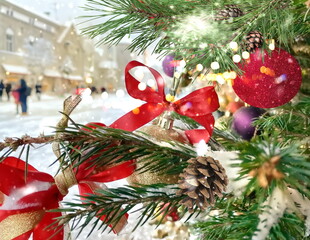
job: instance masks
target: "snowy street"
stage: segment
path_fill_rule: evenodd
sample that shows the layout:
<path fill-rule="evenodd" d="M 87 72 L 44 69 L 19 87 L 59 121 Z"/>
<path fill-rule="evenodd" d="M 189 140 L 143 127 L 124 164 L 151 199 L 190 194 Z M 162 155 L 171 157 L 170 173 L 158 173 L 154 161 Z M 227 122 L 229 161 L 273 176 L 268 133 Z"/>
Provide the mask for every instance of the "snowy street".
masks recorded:
<path fill-rule="evenodd" d="M 1 141 L 5 137 L 15 136 L 17 137 L 27 133 L 28 135 L 35 136 L 41 133 L 50 133 L 54 130 L 50 126 L 54 127 L 62 116 L 59 112 L 62 111 L 62 107 L 65 97 L 54 97 L 43 95 L 41 101 L 37 101 L 36 96 L 31 96 L 28 100 L 29 116 L 21 116 L 16 113 L 16 107 L 12 100 L 7 103 L 5 96 L 2 102 L 0 102 L 0 137 Z M 73 112 L 71 116 L 74 121 L 83 124 L 93 121 L 98 121 L 109 124 L 126 112 L 137 106 L 135 104 L 139 105 L 139 101 L 128 97 L 121 97 L 117 98 L 115 95 L 111 95 L 104 99 L 99 95 L 93 96 L 86 96 Z"/>

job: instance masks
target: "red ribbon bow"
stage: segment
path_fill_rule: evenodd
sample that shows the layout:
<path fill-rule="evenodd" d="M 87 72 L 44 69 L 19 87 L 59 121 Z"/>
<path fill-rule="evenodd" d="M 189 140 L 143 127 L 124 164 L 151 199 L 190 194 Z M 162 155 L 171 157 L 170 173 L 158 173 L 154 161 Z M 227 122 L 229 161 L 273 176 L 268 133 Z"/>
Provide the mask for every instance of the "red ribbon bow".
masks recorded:
<path fill-rule="evenodd" d="M 213 86 L 210 86 L 199 89 L 174 102 L 167 101 L 164 91 L 164 81 L 161 75 L 156 70 L 136 61 L 130 61 L 125 68 L 125 78 L 126 88 L 130 96 L 145 101 L 146 103 L 126 114 L 111 124 L 111 128 L 117 128 L 129 131 L 133 131 L 151 121 L 165 111 L 174 111 L 180 114 L 191 118 L 203 126 L 205 129 L 186 130 L 185 132 L 192 144 L 203 140 L 208 143 L 213 131 L 214 119 L 212 113 L 219 108 L 218 98 Z M 139 90 L 138 85 L 141 83 L 131 75 L 129 71 L 138 66 L 147 67 L 155 78 L 157 85 L 157 92 L 150 87 L 146 87 L 143 91 Z"/>
<path fill-rule="evenodd" d="M 0 233 L 1 239 L 27 240 L 33 232 L 33 240 L 44 239 L 63 240 L 63 230 L 58 228 L 45 228 L 53 223 L 57 217 L 61 216 L 61 212 L 46 212 L 46 210 L 55 209 L 59 207 L 59 202 L 63 199 L 64 195 L 60 191 L 55 183 L 55 179 L 50 175 L 46 173 L 40 172 L 32 166 L 17 158 L 13 157 L 8 157 L 0 163 L 0 193 L 5 194 L 3 203 L 0 207 Z M 100 187 L 93 182 L 108 182 L 124 178 L 132 174 L 135 168 L 131 161 L 126 162 L 110 168 L 101 168 L 99 172 L 94 171 L 96 167 L 90 167 L 91 163 L 91 158 L 81 164 L 74 172 L 81 196 L 92 193 Z M 25 229 L 18 231 L 19 225 L 28 220 L 21 221 L 25 214 L 31 214 L 26 216 L 32 224 L 29 230 L 26 226 L 27 232 Z M 113 231 L 117 232 L 122 229 L 117 229 L 118 227 L 113 226 Z M 126 221 L 128 215 L 125 215 L 123 220 Z M 25 176 L 26 166 L 27 164 L 27 176 Z M 101 220 L 106 218 L 102 215 Z"/>

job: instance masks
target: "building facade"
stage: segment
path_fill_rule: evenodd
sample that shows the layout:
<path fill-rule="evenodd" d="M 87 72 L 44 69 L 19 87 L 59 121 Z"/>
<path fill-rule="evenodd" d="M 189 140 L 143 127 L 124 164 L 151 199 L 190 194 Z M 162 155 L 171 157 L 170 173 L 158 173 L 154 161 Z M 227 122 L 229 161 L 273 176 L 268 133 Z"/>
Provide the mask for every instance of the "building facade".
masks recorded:
<path fill-rule="evenodd" d="M 68 93 L 73 92 L 76 87 L 85 87 L 95 86 L 98 88 L 104 87 L 112 91 L 124 87 L 122 77 L 125 64 L 132 59 L 130 53 L 124 49 L 129 45 L 123 44 L 116 47 L 109 48 L 103 45 L 95 49 L 93 41 L 86 39 L 78 33 L 74 25 L 65 26 L 49 18 L 48 16 L 36 13 L 6 0 L 1 0 L 0 3 L 0 40 L 0 78 L 13 84 L 17 85 L 20 79 L 24 78 L 31 87 L 40 82 L 43 91 L 47 92 Z"/>
<path fill-rule="evenodd" d="M 29 85 L 33 86 L 38 83 L 42 84 L 43 91 L 48 91 L 67 92 L 84 81 L 84 61 L 85 57 L 82 48 L 81 38 L 76 32 L 73 25 L 69 26 L 64 26 L 50 19 L 46 16 L 32 12 L 8 1 L 2 0 L 0 3 L 0 33 L 2 37 L 2 41 L 0 41 L 0 78 L 6 80 L 4 81 L 18 84 L 19 79 L 25 78 Z"/>

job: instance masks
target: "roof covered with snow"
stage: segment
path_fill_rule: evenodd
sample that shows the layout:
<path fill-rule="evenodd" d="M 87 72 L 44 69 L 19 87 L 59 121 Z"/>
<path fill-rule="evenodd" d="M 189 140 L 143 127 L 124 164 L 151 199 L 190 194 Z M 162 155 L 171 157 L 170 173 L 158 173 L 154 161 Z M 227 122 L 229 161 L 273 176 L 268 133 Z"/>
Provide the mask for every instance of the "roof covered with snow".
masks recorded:
<path fill-rule="evenodd" d="M 33 15 L 37 16 L 37 17 L 45 20 L 56 25 L 58 25 L 62 26 L 63 24 L 49 17 L 48 15 L 40 13 L 41 12 L 36 11 L 27 5 L 24 5 L 20 4 L 18 0 L 1 0 L 0 2 L 5 4 L 14 6 L 16 8 L 23 9 L 21 10 L 26 11 Z"/>

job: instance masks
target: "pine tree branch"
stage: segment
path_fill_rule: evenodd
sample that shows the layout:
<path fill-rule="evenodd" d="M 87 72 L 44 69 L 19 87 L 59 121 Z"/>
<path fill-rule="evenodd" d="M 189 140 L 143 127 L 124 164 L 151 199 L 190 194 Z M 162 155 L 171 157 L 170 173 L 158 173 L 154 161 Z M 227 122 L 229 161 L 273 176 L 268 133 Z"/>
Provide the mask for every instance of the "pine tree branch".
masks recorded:
<path fill-rule="evenodd" d="M 304 34 L 309 29 L 302 19 L 307 8 L 297 3 L 292 4 L 287 0 L 259 1 L 248 1 L 237 5 L 245 14 L 232 20 L 219 22 L 214 20 L 219 10 L 224 9 L 226 2 L 212 2 L 201 0 L 194 1 L 176 0 L 172 3 L 164 0 L 156 1 L 120 0 L 104 1 L 98 1 L 88 0 L 87 10 L 94 10 L 103 13 L 87 17 L 92 18 L 111 17 L 107 21 L 84 29 L 83 33 L 92 37 L 103 35 L 100 43 L 116 44 L 127 35 L 135 35 L 129 49 L 141 53 L 154 42 L 159 41 L 154 49 L 155 53 L 166 54 L 173 51 L 178 57 L 187 59 L 187 69 L 193 69 L 198 63 L 208 67 L 212 62 L 217 61 L 221 63 L 219 71 L 234 70 L 239 73 L 241 72 L 232 60 L 232 55 L 243 53 L 243 38 L 251 31 L 256 30 L 261 31 L 265 39 L 278 39 L 280 44 L 287 48 L 290 42 L 293 42 L 296 36 Z M 229 41 L 237 41 L 240 47 L 236 53 L 229 48 Z M 189 26 L 194 25 L 196 20 L 200 21 L 196 24 L 201 26 L 197 31 Z M 162 31 L 167 35 L 162 39 Z M 269 47 L 264 42 L 263 49 Z M 177 34 L 178 30 L 187 29 Z"/>
<path fill-rule="evenodd" d="M 283 106 L 279 108 L 270 110 L 266 112 L 266 114 L 254 122 L 257 127 L 265 132 L 272 132 L 276 131 L 280 136 L 288 141 L 292 141 L 299 140 L 302 142 L 306 142 L 310 137 L 310 97 L 301 97 L 297 103 L 290 103 Z"/>
<path fill-rule="evenodd" d="M 99 218 L 103 216 L 107 216 L 102 220 L 105 225 L 101 225 L 99 221 L 95 221 L 94 226 L 99 229 L 106 230 L 108 225 L 117 224 L 121 217 L 128 213 L 138 204 L 143 204 L 140 210 L 144 210 L 139 220 L 136 224 L 135 228 L 144 224 L 148 219 L 157 217 L 156 215 L 160 214 L 162 219 L 173 210 L 178 207 L 182 197 L 171 194 L 167 194 L 167 189 L 164 191 L 160 190 L 166 186 L 161 184 L 159 185 L 152 185 L 136 187 L 130 186 L 104 190 L 98 190 L 95 195 L 90 193 L 88 196 L 83 196 L 83 200 L 82 203 L 76 202 L 65 202 L 65 207 L 52 211 L 59 211 L 67 213 L 59 218 L 58 222 L 62 224 L 73 220 L 73 222 L 85 219 L 80 228 L 84 229 L 88 224 L 87 219 L 92 218 L 95 216 Z M 79 227 L 76 225 L 72 225 L 72 229 Z"/>
<path fill-rule="evenodd" d="M 187 166 L 187 160 L 195 155 L 194 150 L 190 147 L 177 142 L 165 142 L 172 147 L 161 146 L 155 143 L 154 140 L 146 138 L 147 136 L 112 128 L 100 127 L 94 130 L 82 125 L 78 125 L 78 129 L 75 127 L 68 128 L 61 134 L 71 136 L 74 140 L 67 143 L 63 142 L 63 158 L 64 167 L 73 164 L 73 167 L 77 167 L 86 161 L 91 157 L 92 164 L 96 165 L 99 167 L 111 165 L 135 159 L 139 159 L 139 161 L 143 163 L 143 167 L 136 170 L 142 173 L 147 171 L 154 172 L 160 172 L 174 175 L 181 173 L 184 167 Z M 79 129 L 90 129 L 86 131 L 82 131 Z"/>
<path fill-rule="evenodd" d="M 250 176 L 254 178 L 250 181 L 244 194 L 247 194 L 252 191 L 261 192 L 259 193 L 262 202 L 275 186 L 289 186 L 297 190 L 308 198 L 310 197 L 309 185 L 310 179 L 310 163 L 299 148 L 301 146 L 294 144 L 281 146 L 281 143 L 277 143 L 278 136 L 263 136 L 263 137 L 255 139 L 248 143 L 239 146 L 240 153 L 239 158 L 242 162 L 237 165 L 241 168 L 238 179 Z"/>
<path fill-rule="evenodd" d="M 8 137 L 4 139 L 4 142 L 0 142 L 0 151 L 4 150 L 6 148 L 10 148 L 14 151 L 17 150 L 18 147 L 25 145 L 42 144 L 46 143 L 50 143 L 54 141 L 55 140 L 54 136 L 46 136 L 42 135 L 38 137 L 31 137 L 28 135 L 24 135 L 24 136 L 20 138 L 16 138 L 18 137 L 12 138 Z"/>

